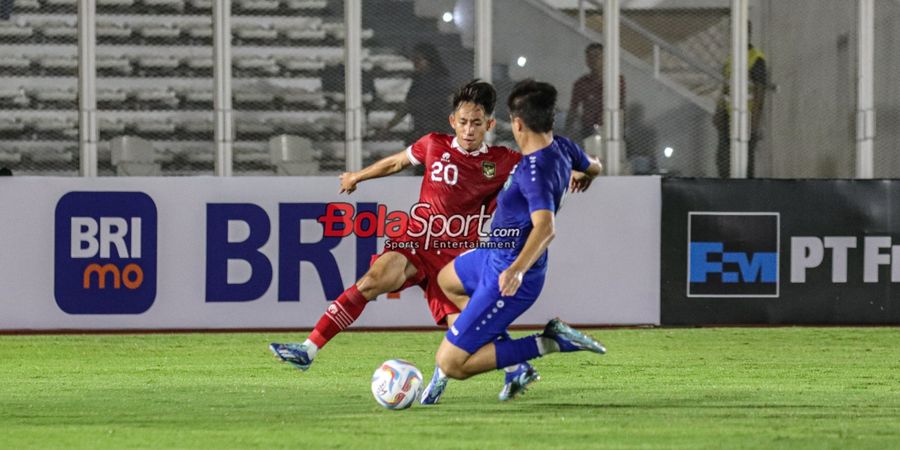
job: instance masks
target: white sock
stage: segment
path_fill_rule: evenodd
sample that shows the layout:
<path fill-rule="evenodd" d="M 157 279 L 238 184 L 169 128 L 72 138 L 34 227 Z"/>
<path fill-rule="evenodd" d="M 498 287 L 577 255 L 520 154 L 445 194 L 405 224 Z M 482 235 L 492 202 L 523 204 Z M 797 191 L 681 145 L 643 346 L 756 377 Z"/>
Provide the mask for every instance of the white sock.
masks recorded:
<path fill-rule="evenodd" d="M 317 353 L 318 349 L 317 345 L 310 340 L 308 339 L 303 343 L 307 348 L 307 352 L 310 358 L 310 359 L 314 359 Z"/>
<path fill-rule="evenodd" d="M 559 344 L 553 339 L 537 335 L 535 337 L 540 355 L 544 355 L 552 353 L 559 352 L 560 350 Z"/>
<path fill-rule="evenodd" d="M 504 370 L 505 372 L 510 373 L 514 372 L 519 369 L 520 365 L 521 364 L 515 364 L 504 368 Z"/>

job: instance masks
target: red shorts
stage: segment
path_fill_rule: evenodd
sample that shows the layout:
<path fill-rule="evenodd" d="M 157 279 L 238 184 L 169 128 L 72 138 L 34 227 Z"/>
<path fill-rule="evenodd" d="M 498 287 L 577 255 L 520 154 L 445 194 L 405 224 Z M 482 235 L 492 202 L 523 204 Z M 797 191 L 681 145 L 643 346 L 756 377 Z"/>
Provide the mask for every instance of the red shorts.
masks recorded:
<path fill-rule="evenodd" d="M 437 325 L 446 326 L 446 318 L 447 314 L 461 313 L 460 309 L 445 296 L 437 281 L 438 274 L 445 265 L 451 262 L 461 252 L 457 251 L 437 250 L 421 251 L 423 250 L 399 247 L 395 249 L 388 250 L 377 255 L 373 255 L 370 264 L 374 263 L 377 258 L 388 252 L 396 252 L 404 255 L 417 270 L 416 274 L 405 282 L 395 293 L 416 285 L 422 288 L 430 310 Z"/>

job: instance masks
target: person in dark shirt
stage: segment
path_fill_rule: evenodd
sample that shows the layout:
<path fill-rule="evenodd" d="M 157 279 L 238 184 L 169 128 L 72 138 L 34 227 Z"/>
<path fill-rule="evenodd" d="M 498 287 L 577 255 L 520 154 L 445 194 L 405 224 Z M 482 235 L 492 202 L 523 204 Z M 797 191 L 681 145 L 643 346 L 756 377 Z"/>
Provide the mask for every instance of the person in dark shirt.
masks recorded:
<path fill-rule="evenodd" d="M 747 178 L 754 178 L 755 174 L 754 165 L 755 148 L 761 137 L 761 120 L 768 81 L 768 72 L 764 53 L 749 43 L 748 54 L 749 88 L 748 110 L 750 114 L 750 139 L 748 144 L 747 165 Z M 731 75 L 731 61 L 729 57 L 723 68 L 723 74 L 725 81 L 713 118 L 713 122 L 718 134 L 718 142 L 716 158 L 718 174 L 720 178 L 729 178 L 730 171 L 731 139 L 730 135 L 731 115 L 731 108 L 729 83 Z"/>
<path fill-rule="evenodd" d="M 594 133 L 595 125 L 602 127 L 603 123 L 604 98 L 603 91 L 603 45 L 599 43 L 592 43 L 585 48 L 586 64 L 591 71 L 578 79 L 573 86 L 569 110 L 567 114 L 565 127 L 567 134 L 580 143 L 586 138 Z M 619 78 L 620 100 L 620 105 L 625 105 L 625 95 L 626 91 L 624 78 L 621 74 Z"/>
<path fill-rule="evenodd" d="M 406 98 L 406 102 L 397 109 L 396 113 L 379 135 L 382 139 L 386 132 L 396 126 L 409 114 L 412 118 L 412 130 L 410 134 L 414 139 L 432 132 L 447 132 L 451 129 L 446 112 L 450 101 L 447 92 L 452 92 L 448 70 L 441 60 L 438 50 L 432 45 L 427 43 L 418 43 L 413 49 L 411 58 L 414 65 L 414 73 L 412 77 L 412 83 Z"/>

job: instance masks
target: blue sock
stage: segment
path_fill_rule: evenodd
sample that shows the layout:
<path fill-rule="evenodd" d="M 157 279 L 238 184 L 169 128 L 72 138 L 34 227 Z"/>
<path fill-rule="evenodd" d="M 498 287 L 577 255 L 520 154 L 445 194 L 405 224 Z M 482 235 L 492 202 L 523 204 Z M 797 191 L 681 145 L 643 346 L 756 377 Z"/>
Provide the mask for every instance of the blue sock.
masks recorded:
<path fill-rule="evenodd" d="M 498 341 L 510 340 L 512 339 L 510 335 L 509 336 L 508 331 L 504 331 L 499 334 L 498 335 L 495 340 Z"/>
<path fill-rule="evenodd" d="M 500 369 L 527 361 L 541 356 L 538 346 L 536 336 L 527 336 L 527 337 L 511 340 L 499 340 L 495 342 L 496 363 L 496 367 Z"/>

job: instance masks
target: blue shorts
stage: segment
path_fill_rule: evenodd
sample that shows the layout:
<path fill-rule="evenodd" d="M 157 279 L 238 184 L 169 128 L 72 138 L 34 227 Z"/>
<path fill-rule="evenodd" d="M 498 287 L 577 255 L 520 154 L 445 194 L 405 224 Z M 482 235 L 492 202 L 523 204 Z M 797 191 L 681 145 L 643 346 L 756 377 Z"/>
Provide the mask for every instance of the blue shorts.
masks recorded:
<path fill-rule="evenodd" d="M 544 283 L 546 269 L 532 269 L 524 274 L 522 284 L 514 296 L 501 296 L 498 279 L 501 272 L 512 262 L 499 258 L 497 250 L 477 249 L 461 255 L 454 260 L 454 268 L 470 299 L 468 303 L 446 335 L 449 342 L 471 354 L 487 344 L 494 341 L 501 334 L 523 313 L 537 300 Z"/>

